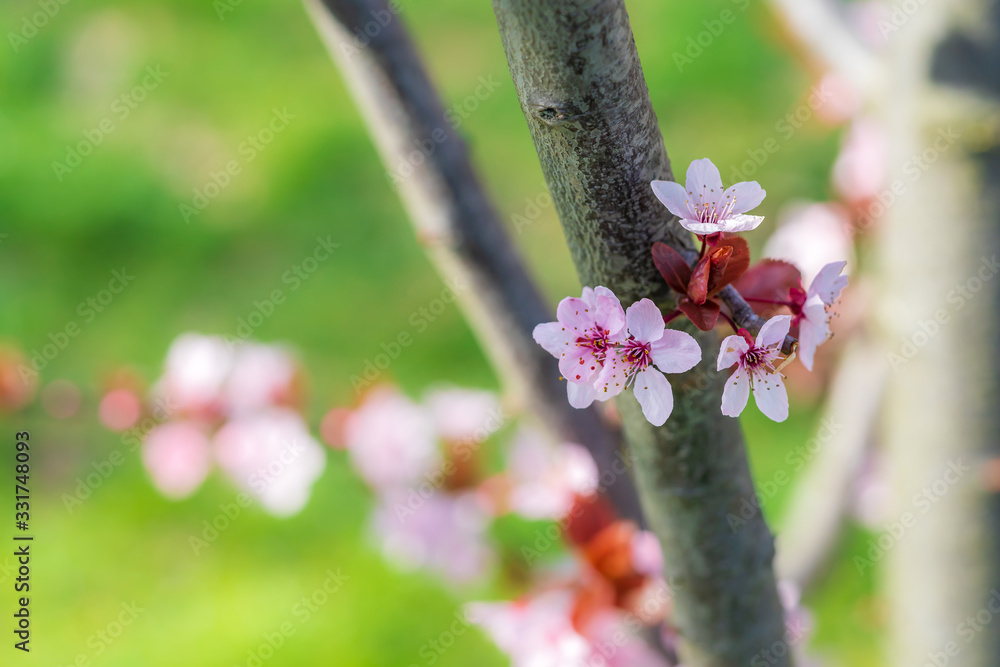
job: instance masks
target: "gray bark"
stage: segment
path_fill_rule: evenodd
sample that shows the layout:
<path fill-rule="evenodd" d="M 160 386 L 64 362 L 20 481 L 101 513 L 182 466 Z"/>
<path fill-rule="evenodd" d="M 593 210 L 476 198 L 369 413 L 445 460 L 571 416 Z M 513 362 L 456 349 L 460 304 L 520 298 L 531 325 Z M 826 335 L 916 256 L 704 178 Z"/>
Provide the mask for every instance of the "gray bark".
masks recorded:
<path fill-rule="evenodd" d="M 395 181 L 422 243 L 441 275 L 465 287 L 456 292 L 464 313 L 503 382 L 520 403 L 529 405 L 558 437 L 581 444 L 589 450 L 600 469 L 603 488 L 622 516 L 644 524 L 635 489 L 622 461 L 620 433 L 603 422 L 596 409 L 576 410 L 567 404 L 565 382 L 561 382 L 556 361 L 531 340 L 534 325 L 555 318 L 530 277 L 472 166 L 466 144 L 447 120 L 442 103 L 403 24 L 384 0 L 312 0 L 306 4 L 330 51 L 339 64 L 389 171 L 400 176 Z M 417 160 L 411 157 L 420 145 L 434 146 Z M 368 24 L 379 26 L 373 37 L 364 31 Z M 366 36 L 367 45 L 356 39 L 356 34 Z"/>
<path fill-rule="evenodd" d="M 651 244 L 661 240 L 683 251 L 691 248 L 691 239 L 652 195 L 650 180 L 672 178 L 670 165 L 651 104 L 622 0 L 493 0 L 501 36 L 522 107 L 582 283 L 610 287 L 626 305 L 647 296 L 667 308 L 673 299 L 651 260 Z M 759 658 L 772 665 L 790 665 L 773 571 L 774 541 L 759 512 L 741 526 L 731 527 L 727 516 L 738 516 L 742 500 L 753 500 L 754 492 L 739 422 L 719 414 L 724 377 L 713 370 L 719 342 L 714 334 L 696 334 L 705 352 L 703 364 L 684 376 L 671 376 L 675 399 L 674 413 L 663 428 L 652 427 L 644 418 L 630 392 L 617 400 L 634 460 L 644 511 L 663 548 L 668 577 L 675 594 L 675 621 L 685 639 L 681 652 L 688 666 L 744 666 Z"/>

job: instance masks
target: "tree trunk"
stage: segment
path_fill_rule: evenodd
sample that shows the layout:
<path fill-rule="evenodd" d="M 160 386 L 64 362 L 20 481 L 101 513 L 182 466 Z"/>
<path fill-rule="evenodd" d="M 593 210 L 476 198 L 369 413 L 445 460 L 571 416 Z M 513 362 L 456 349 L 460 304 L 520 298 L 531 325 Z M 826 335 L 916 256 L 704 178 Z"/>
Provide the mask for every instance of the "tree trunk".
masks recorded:
<path fill-rule="evenodd" d="M 997 411 L 1000 377 L 997 324 L 998 289 L 996 105 L 999 16 L 996 4 L 975 0 L 953 0 L 924 5 L 891 35 L 889 87 L 879 105 L 891 135 L 894 201 L 889 204 L 880 237 L 884 292 L 878 312 L 891 365 L 883 436 L 892 458 L 894 497 L 891 528 L 882 537 L 892 622 L 891 664 L 908 667 L 927 663 L 983 667 L 1000 664 L 1000 559 L 996 550 L 997 500 L 984 489 L 981 463 L 998 453 Z M 993 623 L 983 626 L 976 615 L 987 609 Z"/>
<path fill-rule="evenodd" d="M 653 196 L 649 181 L 673 177 L 646 86 L 622 0 L 493 0 L 502 40 L 524 113 L 582 283 L 610 287 L 626 305 L 647 296 L 665 308 L 673 298 L 651 261 L 651 244 L 662 240 L 679 249 L 691 249 L 691 238 Z M 664 427 L 655 428 L 646 421 L 630 392 L 617 400 L 637 474 L 643 509 L 664 550 L 668 580 L 675 594 L 675 621 L 685 639 L 681 654 L 689 667 L 750 665 L 756 656 L 772 666 L 791 664 L 772 566 L 774 541 L 760 513 L 733 527 L 726 517 L 739 516 L 741 502 L 755 498 L 739 422 L 721 415 L 720 406 L 724 378 L 714 370 L 719 341 L 714 333 L 696 334 L 705 354 L 701 365 L 684 376 L 671 376 L 675 398 L 674 412 Z"/>
<path fill-rule="evenodd" d="M 636 492 L 622 457 L 620 433 L 603 422 L 595 409 L 576 410 L 567 404 L 565 383 L 560 381 L 556 362 L 532 340 L 533 327 L 552 318 L 552 314 L 527 271 L 473 167 L 465 143 L 445 117 L 445 109 L 404 26 L 386 0 L 306 0 L 307 7 L 332 56 L 337 61 L 428 255 L 443 278 L 462 286 L 455 292 L 465 315 L 511 397 L 537 412 L 554 436 L 583 445 L 591 453 L 601 473 L 602 488 L 622 517 L 644 524 Z M 373 36 L 363 31 L 378 18 L 379 29 Z M 356 42 L 356 34 L 366 35 L 367 45 Z M 428 156 L 417 147 L 431 145 Z"/>

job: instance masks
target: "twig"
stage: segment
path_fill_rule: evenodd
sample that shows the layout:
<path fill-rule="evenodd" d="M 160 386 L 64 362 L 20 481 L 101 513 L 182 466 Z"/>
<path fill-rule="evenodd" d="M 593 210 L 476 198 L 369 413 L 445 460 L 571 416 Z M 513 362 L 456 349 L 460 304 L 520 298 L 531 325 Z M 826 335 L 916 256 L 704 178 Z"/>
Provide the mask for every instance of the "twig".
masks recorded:
<path fill-rule="evenodd" d="M 464 142 L 447 121 L 442 103 L 397 12 L 384 0 L 306 0 L 306 7 L 331 54 L 338 63 L 387 168 L 394 176 L 401 198 L 439 274 L 465 287 L 456 293 L 466 317 L 510 395 L 537 410 L 545 423 L 558 437 L 581 444 L 591 452 L 607 484 L 604 489 L 622 516 L 645 524 L 631 478 L 622 472 L 620 434 L 606 426 L 595 409 L 576 410 L 567 404 L 565 383 L 560 382 L 556 361 L 532 341 L 531 331 L 537 323 L 552 320 L 552 313 L 528 273 L 473 168 Z M 432 146 L 416 160 L 411 158 L 418 146 Z M 363 45 L 355 37 L 364 34 L 369 43 Z"/>

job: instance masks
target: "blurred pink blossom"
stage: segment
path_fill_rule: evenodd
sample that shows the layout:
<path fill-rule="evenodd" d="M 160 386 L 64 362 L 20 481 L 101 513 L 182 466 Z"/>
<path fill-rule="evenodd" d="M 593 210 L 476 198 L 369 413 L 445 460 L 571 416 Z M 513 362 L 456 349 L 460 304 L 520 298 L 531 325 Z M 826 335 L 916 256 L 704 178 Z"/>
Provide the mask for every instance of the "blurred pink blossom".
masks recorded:
<path fill-rule="evenodd" d="M 474 582 L 490 572 L 495 559 L 494 552 L 487 539 L 489 517 L 481 508 L 474 494 L 454 495 L 439 491 L 425 497 L 416 493 L 397 490 L 384 495 L 372 518 L 373 531 L 386 557 L 401 567 L 409 570 L 426 569 L 459 584 Z"/>
<path fill-rule="evenodd" d="M 225 396 L 228 409 L 235 414 L 243 414 L 261 410 L 270 406 L 289 403 L 294 394 L 294 385 L 298 369 L 297 363 L 289 351 L 280 346 L 251 343 L 244 343 L 237 347 L 234 354 L 232 368 L 225 386 Z"/>
<path fill-rule="evenodd" d="M 569 512 L 577 495 L 587 495 L 594 492 L 599 484 L 599 472 L 591 456 L 582 446 L 570 443 L 554 444 L 540 432 L 527 428 L 522 428 L 515 437 L 508 455 L 507 475 L 512 486 L 507 504 L 515 512 L 531 519 L 560 519 Z"/>
<path fill-rule="evenodd" d="M 670 667 L 670 663 L 661 655 L 653 650 L 642 638 L 629 629 L 621 612 L 608 610 L 595 616 L 583 631 L 591 645 L 591 658 L 585 665 L 600 665 L 604 667 Z"/>
<path fill-rule="evenodd" d="M 142 404 L 140 397 L 132 390 L 121 388 L 111 390 L 103 396 L 99 405 L 99 419 L 104 426 L 113 431 L 124 431 L 135 425 L 141 416 Z"/>
<path fill-rule="evenodd" d="M 144 441 L 142 451 L 142 460 L 153 481 L 154 486 L 167 497 L 175 500 L 187 497 L 200 487 L 207 476 L 211 467 L 211 456 L 208 438 L 203 428 L 196 423 L 183 421 L 158 425 L 149 432 Z"/>
<path fill-rule="evenodd" d="M 456 441 L 481 441 L 502 426 L 504 419 L 497 396 L 493 392 L 455 388 L 438 388 L 427 393 L 424 402 L 439 436 L 447 440 Z"/>
<path fill-rule="evenodd" d="M 863 203 L 876 197 L 884 188 L 887 180 L 889 143 L 887 134 L 880 124 L 871 118 L 861 117 L 853 122 L 846 136 L 840 153 L 834 165 L 832 178 L 835 189 L 845 200 L 853 204 Z"/>
<path fill-rule="evenodd" d="M 223 338 L 191 333 L 178 336 L 168 350 L 164 373 L 157 387 L 179 410 L 196 413 L 214 413 L 223 409 L 223 387 L 233 365 L 233 351 Z"/>
<path fill-rule="evenodd" d="M 573 629 L 571 618 L 574 601 L 570 591 L 547 591 L 530 598 L 507 602 L 479 602 L 466 605 L 467 618 L 483 628 L 497 646 L 511 658 L 511 667 L 583 667 L 592 654 L 590 642 Z"/>
<path fill-rule="evenodd" d="M 838 126 L 852 118 L 861 108 L 864 99 L 854 84 L 843 76 L 833 72 L 827 72 L 820 80 L 817 87 L 825 93 L 826 102 L 816 107 L 816 115 L 823 122 L 832 126 Z"/>
<path fill-rule="evenodd" d="M 866 457 L 853 483 L 850 511 L 862 525 L 874 530 L 882 530 L 882 524 L 890 518 L 891 491 L 888 478 L 887 457 L 878 452 L 873 452 Z"/>
<path fill-rule="evenodd" d="M 633 536 L 631 542 L 632 564 L 637 572 L 650 577 L 662 577 L 664 564 L 662 551 L 659 541 L 651 531 L 639 530 Z"/>
<path fill-rule="evenodd" d="M 238 484 L 258 499 L 266 510 L 277 516 L 290 516 L 300 511 L 308 501 L 313 483 L 321 476 L 326 462 L 324 449 L 310 434 L 307 426 L 300 415 L 286 408 L 273 408 L 266 411 L 230 420 L 216 434 L 213 442 L 217 461 L 223 470 Z"/>
<path fill-rule="evenodd" d="M 441 464 L 441 457 L 430 417 L 421 407 L 394 389 L 383 387 L 369 393 L 362 405 L 347 418 L 344 427 L 344 439 L 354 467 L 364 480 L 377 490 L 407 487 L 418 481 Z"/>
<path fill-rule="evenodd" d="M 824 266 L 832 262 L 849 260 L 853 254 L 850 221 L 846 211 L 840 205 L 817 203 L 789 207 L 782 213 L 780 225 L 767 241 L 764 252 L 766 257 L 788 261 L 799 269 L 804 283 L 809 284 Z"/>
<path fill-rule="evenodd" d="M 466 605 L 467 618 L 483 628 L 498 647 L 510 657 L 512 667 L 670 667 L 670 663 L 630 630 L 624 614 L 609 609 L 596 615 L 581 632 L 575 628 L 572 619 L 576 601 L 570 591 L 550 590 L 531 597 L 511 602 L 479 602 Z"/>

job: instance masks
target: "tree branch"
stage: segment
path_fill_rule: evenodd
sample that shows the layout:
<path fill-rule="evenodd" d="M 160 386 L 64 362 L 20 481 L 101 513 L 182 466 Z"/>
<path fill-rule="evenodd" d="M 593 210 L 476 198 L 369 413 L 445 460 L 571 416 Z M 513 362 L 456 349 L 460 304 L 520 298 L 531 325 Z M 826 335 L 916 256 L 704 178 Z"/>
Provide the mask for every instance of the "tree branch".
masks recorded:
<path fill-rule="evenodd" d="M 403 24 L 385 0 L 306 0 L 306 7 L 334 59 L 338 62 L 422 242 L 441 276 L 464 287 L 455 291 L 466 317 L 509 392 L 538 411 L 544 422 L 555 435 L 587 447 L 600 469 L 605 491 L 622 516 L 644 524 L 633 483 L 622 465 L 620 434 L 607 427 L 595 409 L 576 410 L 567 404 L 565 384 L 560 381 L 556 361 L 534 343 L 531 333 L 537 323 L 552 320 L 552 313 L 527 272 L 496 211 L 476 176 L 464 141 L 446 120 L 445 109 Z M 418 160 L 412 158 L 416 146 L 434 146 Z M 355 41 L 355 33 L 371 37 L 367 46 Z M 363 31 L 368 24 L 380 26 L 374 37 Z"/>
<path fill-rule="evenodd" d="M 663 307 L 674 299 L 652 262 L 652 243 L 662 240 L 681 252 L 692 249 L 691 238 L 653 196 L 649 181 L 673 177 L 654 114 L 622 0 L 493 0 L 503 44 L 527 122 L 582 283 L 609 286 L 626 305 L 647 296 Z M 684 636 L 684 661 L 690 667 L 747 665 L 784 640 L 784 623 L 772 569 L 773 539 L 761 515 L 734 531 L 726 516 L 738 514 L 741 500 L 754 494 L 739 422 L 719 414 L 724 378 L 714 370 L 714 354 L 688 374 L 672 377 L 676 407 L 665 427 L 655 428 L 645 420 L 631 392 L 617 398 L 627 440 L 637 464 L 636 471 L 644 510 L 663 547 L 668 579 L 675 593 L 675 621 Z M 695 334 L 705 350 L 718 345 L 714 334 Z M 790 665 L 788 650 L 778 659 L 770 664 Z"/>
<path fill-rule="evenodd" d="M 864 455 L 873 439 L 889 369 L 884 352 L 863 332 L 851 342 L 844 351 L 830 391 L 815 444 L 819 448 L 806 471 L 798 481 L 791 501 L 789 514 L 782 523 L 776 568 L 781 578 L 795 581 L 803 591 L 810 586 L 826 562 L 839 535 L 850 498 L 852 484 L 864 460 Z"/>

